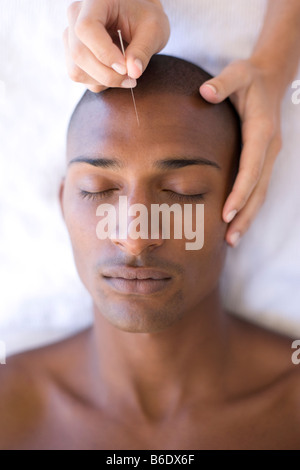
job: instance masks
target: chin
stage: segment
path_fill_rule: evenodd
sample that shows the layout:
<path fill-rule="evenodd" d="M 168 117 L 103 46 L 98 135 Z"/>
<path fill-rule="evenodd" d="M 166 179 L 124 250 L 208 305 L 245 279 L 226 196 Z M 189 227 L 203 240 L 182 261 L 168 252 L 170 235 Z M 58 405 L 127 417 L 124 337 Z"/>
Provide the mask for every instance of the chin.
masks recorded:
<path fill-rule="evenodd" d="M 119 308 L 107 309 L 103 308 L 103 303 L 102 308 L 98 308 L 98 314 L 102 315 L 115 327 L 125 332 L 136 333 L 148 333 L 148 334 L 161 332 L 169 328 L 178 321 L 181 317 L 180 313 L 169 309 L 163 309 L 161 310 L 148 308 L 146 309 L 140 306 L 131 307 L 119 306 Z"/>

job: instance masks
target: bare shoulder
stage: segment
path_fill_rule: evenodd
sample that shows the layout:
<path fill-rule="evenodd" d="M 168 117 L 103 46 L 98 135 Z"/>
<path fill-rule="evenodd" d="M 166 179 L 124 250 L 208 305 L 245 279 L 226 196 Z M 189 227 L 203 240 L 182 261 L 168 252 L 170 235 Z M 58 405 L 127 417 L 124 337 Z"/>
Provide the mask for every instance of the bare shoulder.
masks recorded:
<path fill-rule="evenodd" d="M 257 429 L 264 430 L 264 440 L 262 435 L 260 445 L 265 445 L 264 448 L 289 449 L 300 449 L 300 364 L 295 363 L 296 355 L 298 359 L 297 351 L 293 348 L 295 339 L 264 328 L 234 315 L 230 315 L 230 363 L 234 372 L 230 383 L 229 398 L 243 404 L 243 411 L 251 410 L 251 415 L 255 420 Z"/>
<path fill-rule="evenodd" d="M 290 373 L 298 375 L 300 368 L 296 367 L 293 361 L 293 355 L 295 351 L 293 348 L 294 339 L 286 335 L 270 330 L 265 327 L 250 322 L 246 319 L 230 314 L 231 322 L 232 342 L 235 352 L 243 362 L 249 366 L 249 372 L 254 366 L 256 371 L 261 371 L 265 374 L 269 370 L 269 375 L 274 377 Z"/>
<path fill-rule="evenodd" d="M 0 367 L 0 422 L 2 423 L 0 427 L 0 450 L 12 448 L 14 442 L 24 434 L 25 435 L 28 428 L 34 422 L 35 418 L 43 406 L 43 395 L 39 379 L 30 366 L 29 354 L 25 353 L 7 359 L 7 364 Z"/>
<path fill-rule="evenodd" d="M 39 429 L 42 422 L 46 419 L 49 412 L 52 393 L 55 384 L 67 369 L 76 348 L 76 344 L 80 341 L 80 334 L 54 344 L 8 357 L 5 365 L 0 365 L 0 450 L 22 447 L 21 443 L 25 442 L 28 435 L 35 429 Z"/>
<path fill-rule="evenodd" d="M 272 331 L 243 319 L 234 315 L 229 315 L 232 319 L 232 340 L 235 360 L 239 365 L 241 372 L 245 379 L 245 384 L 248 381 L 262 388 L 270 386 L 278 389 L 280 395 L 285 394 L 285 403 L 290 402 L 294 407 L 294 411 L 299 413 L 300 419 L 300 340 L 298 345 L 299 354 L 295 348 L 295 339 L 276 332 Z M 244 375 L 242 371 L 246 371 Z"/>

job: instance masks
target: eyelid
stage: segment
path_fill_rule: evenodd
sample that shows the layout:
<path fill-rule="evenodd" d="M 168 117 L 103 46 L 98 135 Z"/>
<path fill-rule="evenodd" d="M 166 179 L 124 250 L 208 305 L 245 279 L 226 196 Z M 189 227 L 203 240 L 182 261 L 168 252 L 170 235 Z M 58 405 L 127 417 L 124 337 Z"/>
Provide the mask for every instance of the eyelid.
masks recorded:
<path fill-rule="evenodd" d="M 193 202 L 199 200 L 203 200 L 204 198 L 204 194 L 206 193 L 192 194 L 186 194 L 178 193 L 174 191 L 170 190 L 164 190 L 162 191 L 168 192 L 170 197 L 177 200 L 186 202 L 188 201 Z"/>
<path fill-rule="evenodd" d="M 83 199 L 94 200 L 98 200 L 102 199 L 106 197 L 114 191 L 118 190 L 118 188 L 113 188 L 107 190 L 95 192 L 91 192 L 83 190 L 81 190 L 79 191 L 80 195 Z"/>

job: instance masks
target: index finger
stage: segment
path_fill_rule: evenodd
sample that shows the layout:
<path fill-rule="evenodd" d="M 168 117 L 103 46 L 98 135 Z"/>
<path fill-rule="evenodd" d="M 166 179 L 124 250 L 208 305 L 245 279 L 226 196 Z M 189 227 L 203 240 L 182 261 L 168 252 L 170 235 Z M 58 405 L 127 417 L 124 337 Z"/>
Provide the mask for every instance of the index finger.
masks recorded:
<path fill-rule="evenodd" d="M 111 13 L 110 8 L 107 2 L 101 2 L 94 0 L 85 0 L 82 2 L 77 2 L 69 7 L 68 15 L 72 16 L 77 14 L 75 25 L 75 31 L 76 35 L 102 64 L 113 68 L 114 70 L 122 75 L 126 75 L 126 64 L 125 59 L 121 51 L 114 43 L 106 28 Z M 80 9 L 78 15 L 78 5 L 75 5 L 79 3 Z"/>

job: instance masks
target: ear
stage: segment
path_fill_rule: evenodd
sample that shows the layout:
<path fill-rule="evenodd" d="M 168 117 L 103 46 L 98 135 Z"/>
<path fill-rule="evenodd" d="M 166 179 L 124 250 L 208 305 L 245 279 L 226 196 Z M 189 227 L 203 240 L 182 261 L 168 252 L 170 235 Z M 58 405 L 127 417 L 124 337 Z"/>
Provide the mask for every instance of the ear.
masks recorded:
<path fill-rule="evenodd" d="M 65 178 L 63 177 L 60 184 L 59 191 L 59 201 L 62 215 L 63 219 L 65 219 L 64 215 L 64 211 L 63 198 L 65 186 Z"/>

